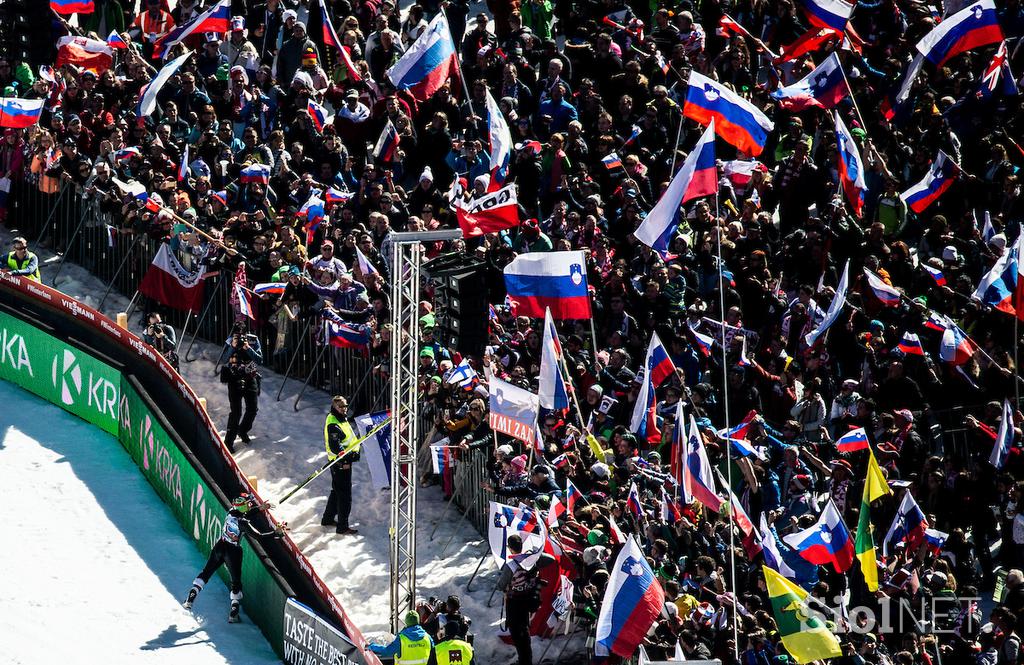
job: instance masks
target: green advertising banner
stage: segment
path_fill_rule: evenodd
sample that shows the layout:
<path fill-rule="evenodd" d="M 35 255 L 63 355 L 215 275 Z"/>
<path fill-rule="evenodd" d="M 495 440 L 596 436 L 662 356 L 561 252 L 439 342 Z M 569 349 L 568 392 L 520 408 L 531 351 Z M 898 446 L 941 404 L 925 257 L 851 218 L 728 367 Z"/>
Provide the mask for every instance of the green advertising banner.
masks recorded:
<path fill-rule="evenodd" d="M 0 311 L 0 377 L 33 393 L 117 437 L 147 479 L 203 553 L 207 556 L 222 534 L 225 509 L 137 391 L 118 371 L 89 354 L 5 313 Z M 282 636 L 286 595 L 262 562 L 243 540 L 243 606 L 247 614 L 261 629 L 276 652 L 282 656 Z M 181 581 L 183 594 L 190 583 L 189 579 Z M 227 582 L 226 569 L 219 571 Z"/>
<path fill-rule="evenodd" d="M 113 435 L 118 436 L 118 413 L 120 373 L 86 353 L 63 342 L 14 317 L 0 311 L 0 378 L 26 389 Z"/>
<path fill-rule="evenodd" d="M 225 510 L 143 400 L 127 380 L 121 382 L 121 398 L 119 410 L 120 431 L 119 440 L 184 528 L 193 538 L 202 552 L 208 555 L 222 534 Z M 256 555 L 252 553 L 247 543 L 243 539 L 243 558 L 242 579 L 244 595 L 243 604 L 247 613 L 261 628 L 273 647 L 279 651 L 283 625 L 283 612 L 286 596 Z M 226 569 L 222 568 L 219 573 L 227 580 Z"/>

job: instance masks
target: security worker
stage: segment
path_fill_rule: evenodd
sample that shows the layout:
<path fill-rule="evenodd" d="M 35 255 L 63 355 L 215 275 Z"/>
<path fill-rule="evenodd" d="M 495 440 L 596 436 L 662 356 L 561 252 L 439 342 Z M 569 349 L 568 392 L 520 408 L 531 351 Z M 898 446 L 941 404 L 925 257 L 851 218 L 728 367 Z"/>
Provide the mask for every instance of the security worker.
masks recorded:
<path fill-rule="evenodd" d="M 336 395 L 332 400 L 332 405 L 324 425 L 324 437 L 328 460 L 333 462 L 340 454 L 343 458 L 331 466 L 332 487 L 321 522 L 322 526 L 335 526 L 337 534 L 354 535 L 358 531 L 349 527 L 349 518 L 351 503 L 352 464 L 359 459 L 359 447 L 348 449 L 358 440 L 348 419 L 348 403 L 346 397 Z"/>
<path fill-rule="evenodd" d="M 0 272 L 4 272 L 25 277 L 36 282 L 41 282 L 38 257 L 32 252 L 28 251 L 26 238 L 16 237 L 12 244 L 12 251 L 6 255 L 5 259 L 0 265 Z"/>
<path fill-rule="evenodd" d="M 457 619 L 448 621 L 443 628 L 444 641 L 438 643 L 435 647 L 435 656 L 437 665 L 470 665 L 473 657 L 473 646 L 465 640 L 467 629 L 463 621 Z"/>
<path fill-rule="evenodd" d="M 370 645 L 370 649 L 379 656 L 388 657 L 394 657 L 394 665 L 427 665 L 434 646 L 433 641 L 420 624 L 419 614 L 414 610 L 409 610 L 404 617 L 405 627 L 391 643 L 385 646 L 379 645 Z"/>

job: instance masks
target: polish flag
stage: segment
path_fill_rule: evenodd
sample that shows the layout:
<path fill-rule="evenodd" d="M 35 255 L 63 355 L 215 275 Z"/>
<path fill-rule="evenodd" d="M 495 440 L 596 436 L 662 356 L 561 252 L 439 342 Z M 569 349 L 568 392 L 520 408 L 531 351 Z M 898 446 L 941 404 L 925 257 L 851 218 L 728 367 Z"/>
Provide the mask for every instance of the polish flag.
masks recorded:
<path fill-rule="evenodd" d="M 182 266 L 166 244 L 162 244 L 139 286 L 139 290 L 142 294 L 170 307 L 184 311 L 199 312 L 203 301 L 206 266 L 200 266 L 197 272 L 190 272 Z"/>
<path fill-rule="evenodd" d="M 101 74 L 113 65 L 113 49 L 104 41 L 80 37 L 63 36 L 57 41 L 58 51 L 55 67 L 71 64 L 79 68 L 93 71 L 97 74 Z"/>

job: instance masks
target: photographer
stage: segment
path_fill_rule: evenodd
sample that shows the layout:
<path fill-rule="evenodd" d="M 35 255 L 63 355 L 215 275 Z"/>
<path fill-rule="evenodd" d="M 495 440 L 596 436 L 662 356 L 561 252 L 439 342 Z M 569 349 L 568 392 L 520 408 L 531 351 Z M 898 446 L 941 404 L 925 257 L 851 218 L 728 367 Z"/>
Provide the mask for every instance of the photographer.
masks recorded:
<path fill-rule="evenodd" d="M 529 630 L 531 614 L 539 608 L 541 586 L 537 572 L 556 561 L 550 554 L 534 552 L 524 553 L 522 537 L 517 533 L 509 536 L 507 543 L 509 558 L 499 572 L 498 588 L 505 593 L 505 605 L 507 626 L 517 652 L 519 665 L 533 665 L 531 637 Z"/>
<path fill-rule="evenodd" d="M 146 318 L 146 326 L 142 335 L 143 341 L 150 345 L 166 358 L 171 365 L 177 370 L 179 360 L 176 352 L 177 344 L 175 331 L 170 325 L 163 323 L 159 312 L 150 312 Z"/>
<path fill-rule="evenodd" d="M 221 370 L 221 382 L 227 384 L 230 408 L 225 435 L 225 444 L 230 452 L 234 453 L 234 442 L 236 437 L 248 444 L 250 440 L 249 433 L 258 411 L 258 397 L 260 393 L 261 379 L 257 364 L 262 362 L 263 358 L 259 340 L 255 335 L 247 334 L 245 321 L 235 322 L 231 337 L 228 341 L 227 361 Z M 244 414 L 241 414 L 244 400 Z"/>

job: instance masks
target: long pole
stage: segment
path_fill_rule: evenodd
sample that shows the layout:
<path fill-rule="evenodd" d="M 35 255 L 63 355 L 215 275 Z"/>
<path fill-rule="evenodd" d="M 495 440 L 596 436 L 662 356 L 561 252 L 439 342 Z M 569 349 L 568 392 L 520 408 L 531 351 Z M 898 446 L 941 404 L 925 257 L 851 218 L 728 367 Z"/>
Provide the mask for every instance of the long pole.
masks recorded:
<path fill-rule="evenodd" d="M 715 203 L 715 228 L 717 241 L 719 293 L 721 324 L 721 338 L 720 342 L 722 358 L 723 403 L 726 428 L 731 423 L 729 411 L 728 378 L 726 339 L 723 262 L 721 240 L 721 228 L 719 224 L 719 198 L 716 192 Z M 732 582 L 734 598 L 734 602 L 738 602 L 737 583 L 735 569 L 735 532 L 732 514 L 734 509 L 730 502 L 729 531 L 729 553 L 730 575 Z M 738 621 L 738 611 L 734 603 L 732 616 L 734 655 L 739 660 Z M 732 498 L 732 477 L 731 446 L 725 445 L 725 452 L 726 468 L 730 494 Z"/>
<path fill-rule="evenodd" d="M 1014 365 L 1013 370 L 1014 375 L 1019 379 L 1018 362 L 1018 348 L 1019 344 L 1018 321 L 1018 317 L 1014 314 L 1014 321 L 1013 332 L 1014 336 L 1013 353 L 1013 361 Z M 1015 380 L 1015 395 L 1016 409 L 1020 410 L 1020 380 Z"/>
<path fill-rule="evenodd" d="M 684 122 L 684 116 L 680 111 L 679 120 L 676 137 L 673 146 L 672 156 L 669 175 L 670 179 L 675 173 L 675 168 L 679 146 L 681 139 L 681 135 Z"/>
<path fill-rule="evenodd" d="M 353 450 L 357 448 L 385 427 L 391 423 L 392 418 L 388 417 L 369 430 L 366 435 L 349 445 L 330 461 L 312 473 L 307 478 L 277 501 L 275 505 L 279 506 L 285 502 L 295 494 L 301 490 Z"/>
<path fill-rule="evenodd" d="M 850 93 L 850 98 L 862 128 L 867 132 L 867 127 L 858 105 L 852 89 L 846 76 L 844 68 L 840 65 L 840 71 L 842 72 L 845 84 Z M 886 175 L 891 177 L 892 174 L 885 161 L 881 153 L 872 144 L 871 151 L 878 159 L 886 173 Z"/>
<path fill-rule="evenodd" d="M 135 238 L 124 257 L 121 261 L 105 291 L 101 299 L 97 309 L 102 310 L 104 304 L 113 286 L 127 262 L 132 256 L 140 240 L 146 237 L 142 234 L 135 234 Z"/>
<path fill-rule="evenodd" d="M 466 79 L 463 72 L 458 52 L 456 52 L 453 59 L 455 63 L 458 74 L 471 115 L 475 116 L 476 114 L 473 105 L 472 100 Z M 453 43 L 455 42 L 454 37 L 451 32 L 450 24 L 443 6 L 440 13 L 444 16 L 446 25 Z"/>

